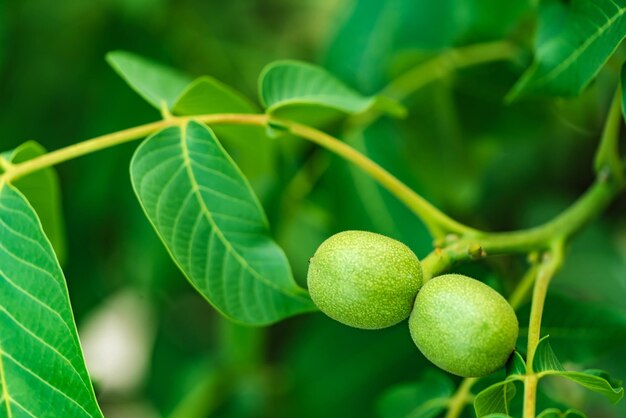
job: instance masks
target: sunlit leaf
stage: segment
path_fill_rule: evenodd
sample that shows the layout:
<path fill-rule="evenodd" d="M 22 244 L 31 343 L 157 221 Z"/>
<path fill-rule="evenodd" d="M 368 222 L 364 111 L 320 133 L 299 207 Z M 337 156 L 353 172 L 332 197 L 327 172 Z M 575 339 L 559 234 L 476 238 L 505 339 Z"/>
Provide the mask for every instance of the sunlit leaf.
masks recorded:
<path fill-rule="evenodd" d="M 558 0 L 548 0 L 542 2 L 540 9 L 540 27 L 535 46 L 534 62 L 513 88 L 509 97 L 516 98 L 523 95 L 538 94 L 545 94 L 563 96 L 573 96 L 579 94 L 595 77 L 626 35 L 626 0 L 573 0 L 569 3 Z"/>
<path fill-rule="evenodd" d="M 29 174 L 13 182 L 13 186 L 17 188 L 28 200 L 30 204 L 35 210 L 43 226 L 44 232 L 52 244 L 58 260 L 63 264 L 66 258 L 66 245 L 65 226 L 62 212 L 60 184 L 56 171 L 52 166 Z M 0 157 L 13 164 L 21 163 L 46 153 L 46 149 L 34 141 L 28 141 L 15 149 L 1 154 Z"/>
<path fill-rule="evenodd" d="M 283 250 L 270 238 L 267 219 L 248 183 L 232 160 L 226 153 L 210 129 L 196 122 L 190 122 L 184 126 L 167 128 L 150 137 L 139 146 L 131 163 L 131 176 L 134 189 L 149 219 L 179 267 L 198 291 L 221 313 L 238 322 L 255 325 L 268 324 L 295 314 L 315 310 L 307 292 L 296 285 Z"/>
<path fill-rule="evenodd" d="M 34 211 L 22 194 L 11 186 L 0 182 L 0 417 L 44 417 L 55 418 L 61 415 L 69 417 L 102 417 L 93 390 L 84 362 L 63 274 L 50 244 Z"/>
<path fill-rule="evenodd" d="M 188 77 L 175 70 L 132 53 L 124 51 L 114 51 L 107 54 L 106 58 L 109 63 L 114 69 L 127 83 L 134 90 L 153 106 L 160 110 L 164 101 L 170 110 L 178 97 L 192 80 Z"/>

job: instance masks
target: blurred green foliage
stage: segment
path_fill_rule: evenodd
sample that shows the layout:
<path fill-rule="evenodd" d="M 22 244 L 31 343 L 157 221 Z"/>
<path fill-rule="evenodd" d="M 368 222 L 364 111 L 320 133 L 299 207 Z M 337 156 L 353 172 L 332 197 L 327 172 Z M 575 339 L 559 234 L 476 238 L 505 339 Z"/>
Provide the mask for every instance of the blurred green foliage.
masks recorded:
<path fill-rule="evenodd" d="M 533 13 L 528 2 L 369 0 L 356 1 L 236 0 L 225 2 L 192 0 L 4 1 L 0 3 L 0 88 L 2 100 L 0 149 L 7 150 L 33 138 L 52 151 L 80 140 L 158 119 L 158 113 L 130 90 L 104 62 L 106 52 L 123 48 L 197 76 L 208 74 L 256 99 L 256 78 L 263 66 L 276 59 L 300 59 L 320 64 L 364 94 L 373 94 L 402 72 L 447 47 L 509 37 L 530 45 Z M 145 218 L 131 190 L 127 166 L 136 144 L 128 144 L 59 166 L 68 244 L 65 272 L 78 327 L 94 310 L 120 290 L 132 287 L 157 310 L 157 334 L 149 352 L 149 369 L 141 385 L 124 391 L 96 389 L 106 416 L 239 417 L 375 417 L 379 398 L 394 385 L 412 383 L 429 370 L 426 362 L 412 343 L 405 323 L 376 333 L 349 329 L 318 314 L 295 318 L 267 329 L 249 329 L 227 323 L 197 294 L 177 270 Z M 410 115 L 401 121 L 382 118 L 364 132 L 349 132 L 343 139 L 388 169 L 447 213 L 471 225 L 494 231 L 538 224 L 567 206 L 593 181 L 592 157 L 619 70 L 611 62 L 592 86 L 575 99 L 531 99 L 506 105 L 503 98 L 529 63 L 516 61 L 490 64 L 460 71 L 424 87 L 405 102 Z M 258 189 L 274 234 L 287 253 L 297 281 L 304 284 L 308 259 L 327 236 L 342 229 L 368 229 L 400 239 L 424 257 L 432 245 L 424 227 L 405 207 L 353 167 L 307 143 L 277 138 L 271 182 Z M 586 345 L 583 337 L 554 335 L 550 338 L 561 361 L 603 368 L 615 376 L 626 376 L 623 351 L 626 347 L 626 220 L 626 202 L 623 198 L 576 240 L 553 289 L 564 308 L 546 311 L 547 324 L 574 309 L 605 316 L 613 339 Z M 597 396 L 573 392 L 569 386 L 546 384 L 546 394 L 554 400 L 575 400 L 571 405 L 593 416 L 620 417 L 626 413 L 624 404 L 616 410 Z M 506 294 L 523 271 L 523 260 L 510 257 L 457 269 L 498 283 Z M 346 133 L 340 125 L 328 127 L 339 136 Z M 584 322 L 601 326 L 591 315 Z"/>

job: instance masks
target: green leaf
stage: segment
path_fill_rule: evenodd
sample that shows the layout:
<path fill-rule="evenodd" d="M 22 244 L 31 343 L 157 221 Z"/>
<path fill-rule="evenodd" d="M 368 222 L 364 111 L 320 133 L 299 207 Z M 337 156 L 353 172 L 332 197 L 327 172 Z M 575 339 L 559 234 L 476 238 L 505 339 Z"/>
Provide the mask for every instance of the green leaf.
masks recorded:
<path fill-rule="evenodd" d="M 477 417 L 480 418 L 488 416 L 491 414 L 509 414 L 509 409 L 508 405 L 511 399 L 515 396 L 516 392 L 515 384 L 513 382 L 516 380 L 521 380 L 520 378 L 510 379 L 507 378 L 506 380 L 493 384 L 477 394 L 474 400 L 474 407 Z"/>
<path fill-rule="evenodd" d="M 526 371 L 526 365 L 524 359 L 518 351 L 514 351 L 511 357 L 508 361 L 506 367 L 506 373 L 507 377 L 512 376 L 521 376 L 525 375 Z"/>
<path fill-rule="evenodd" d="M 128 85 L 153 106 L 159 110 L 162 110 L 162 104 L 164 101 L 168 109 L 172 109 L 175 101 L 192 80 L 187 76 L 175 70 L 132 53 L 124 51 L 114 51 L 108 53 L 106 58 L 109 63 L 120 76 L 126 81 Z"/>
<path fill-rule="evenodd" d="M 548 341 L 549 335 L 546 335 L 540 339 L 535 352 L 532 364 L 532 370 L 538 373 L 546 371 L 564 371 L 564 369 L 550 345 Z"/>
<path fill-rule="evenodd" d="M 375 106 L 382 110 L 401 117 L 404 109 L 391 99 L 372 96 L 365 96 L 352 89 L 322 68 L 303 62 L 287 60 L 273 62 L 265 67 L 260 76 L 259 83 L 259 96 L 268 114 L 295 120 L 305 120 L 309 123 L 318 124 L 328 121 L 341 114 L 356 114 L 364 112 Z"/>
<path fill-rule="evenodd" d="M 580 372 L 566 371 L 561 364 L 554 353 L 548 341 L 548 335 L 540 340 L 535 353 L 535 357 L 533 361 L 533 370 L 538 373 L 540 377 L 552 375 L 555 376 L 560 376 L 579 384 L 584 387 L 594 392 L 599 393 L 608 398 L 611 402 L 616 403 L 622 399 L 624 392 L 621 382 L 612 379 L 606 372 L 599 370 L 587 370 Z"/>
<path fill-rule="evenodd" d="M 476 395 L 474 399 L 474 408 L 478 418 L 486 417 L 492 414 L 496 416 L 500 414 L 509 414 L 509 403 L 516 393 L 516 390 L 514 382 L 523 380 L 523 376 L 526 371 L 526 366 L 524 360 L 516 350 L 508 361 L 506 367 L 507 374 L 505 379 L 486 388 Z"/>
<path fill-rule="evenodd" d="M 69 300 L 65 279 L 51 246 L 34 211 L 22 194 L 12 186 L 0 183 L 0 417 L 57 417 L 61 415 L 69 417 L 102 417 L 93 390 L 84 362 Z"/>
<path fill-rule="evenodd" d="M 61 194 L 59 181 L 55 168 L 49 167 L 32 173 L 17 180 L 13 184 L 28 200 L 30 204 L 35 210 L 43 226 L 44 231 L 51 243 L 58 259 L 62 265 L 66 258 L 66 243 L 65 228 L 61 203 Z M 28 141 L 12 151 L 2 153 L 0 157 L 13 164 L 21 163 L 46 153 L 46 149 L 34 141 Z"/>
<path fill-rule="evenodd" d="M 253 104 L 243 95 L 229 86 L 209 76 L 204 76 L 195 80 L 187 86 L 176 100 L 173 106 L 173 113 L 180 115 L 191 115 L 221 113 L 258 113 L 257 107 Z"/>
<path fill-rule="evenodd" d="M 558 0 L 543 1 L 540 10 L 540 26 L 535 48 L 534 62 L 510 92 L 509 98 L 514 99 L 524 95 L 541 94 L 564 96 L 578 95 L 593 80 L 626 35 L 626 0 L 572 0 L 569 4 Z"/>
<path fill-rule="evenodd" d="M 541 412 L 536 418 L 566 418 L 570 417 L 574 418 L 576 417 L 583 418 L 587 418 L 586 415 L 579 411 L 573 409 L 569 409 L 563 412 L 557 408 L 549 408 Z"/>
<path fill-rule="evenodd" d="M 294 281 L 286 257 L 278 245 L 270 238 L 268 222 L 258 201 L 245 178 L 208 127 L 193 121 L 184 126 L 167 128 L 148 138 L 138 148 L 131 162 L 131 177 L 133 186 L 147 216 L 177 264 L 192 284 L 218 311 L 235 321 L 252 325 L 269 324 L 290 316 L 315 309 L 306 291 L 298 287 Z"/>
<path fill-rule="evenodd" d="M 253 186 L 256 192 L 261 195 L 265 194 L 275 182 L 276 150 L 274 141 L 268 141 L 263 127 L 240 125 L 216 125 L 213 129 L 218 137 L 222 140 L 230 155 L 234 158 Z M 242 113 L 247 114 L 258 113 L 259 109 L 244 96 L 230 87 L 211 77 L 205 76 L 195 80 L 187 87 L 176 101 L 173 107 L 173 113 L 180 115 L 192 115 L 222 113 Z"/>
<path fill-rule="evenodd" d="M 379 415 L 383 418 L 433 418 L 437 416 L 445 410 L 451 396 L 454 392 L 454 385 L 451 379 L 445 374 L 441 372 L 429 369 L 424 374 L 418 382 L 396 386 L 387 391 L 378 401 L 378 408 Z"/>
<path fill-rule="evenodd" d="M 579 384 L 589 390 L 603 395 L 613 403 L 617 403 L 623 398 L 624 392 L 621 382 L 612 379 L 606 372 L 599 370 L 586 370 L 582 372 L 564 371 L 547 371 L 542 374 L 545 375 L 553 375 L 560 376 Z"/>

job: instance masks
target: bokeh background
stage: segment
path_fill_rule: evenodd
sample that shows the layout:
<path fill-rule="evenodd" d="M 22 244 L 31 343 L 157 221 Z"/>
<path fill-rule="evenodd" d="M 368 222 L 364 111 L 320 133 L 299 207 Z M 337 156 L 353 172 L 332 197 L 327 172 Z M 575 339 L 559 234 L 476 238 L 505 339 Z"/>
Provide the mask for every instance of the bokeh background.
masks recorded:
<path fill-rule="evenodd" d="M 431 367 L 413 345 L 405 323 L 378 332 L 347 329 L 318 313 L 295 318 L 265 329 L 246 328 L 227 323 L 191 287 L 171 261 L 142 212 L 131 189 L 127 167 L 136 143 L 131 143 L 59 165 L 69 255 L 64 266 L 72 302 L 92 377 L 105 415 L 109 417 L 385 417 L 378 400 L 392 387 L 420 379 Z M 0 150 L 8 150 L 31 138 L 53 150 L 84 139 L 159 119 L 158 113 L 131 91 L 103 60 L 108 51 L 119 49 L 135 52 L 193 75 L 209 74 L 256 99 L 256 79 L 263 66 L 276 59 L 293 58 L 320 64 L 363 93 L 375 93 L 399 74 L 450 47 L 506 38 L 527 49 L 531 44 L 535 17 L 526 1 L 426 0 L 240 0 L 220 1 L 172 0 L 26 1 L 0 0 Z M 530 62 L 528 53 L 511 62 L 492 63 L 455 72 L 420 89 L 405 101 L 410 116 L 402 120 L 382 119 L 357 138 L 345 138 L 448 213 L 474 226 L 496 231 L 542 223 L 570 204 L 593 180 L 592 157 L 625 53 L 621 49 L 584 95 L 573 99 L 536 98 L 507 105 L 504 95 Z M 276 238 L 288 254 L 297 280 L 304 285 L 308 259 L 327 236 L 344 229 L 372 230 L 402 240 L 423 258 L 433 246 L 421 223 L 396 200 L 346 163 L 298 139 L 282 138 L 275 143 L 269 183 L 258 190 Z M 571 368 L 604 368 L 617 377 L 626 378 L 626 201 L 622 198 L 575 240 L 564 268 L 553 284 L 545 323 L 558 356 Z M 625 405 L 616 408 L 600 397 L 554 381 L 542 386 L 551 403 L 568 403 L 595 417 L 626 417 Z M 525 270 L 524 258 L 500 257 L 483 263 L 461 266 L 456 271 L 474 275 L 507 295 Z M 340 124 L 324 127 L 340 136 Z"/>

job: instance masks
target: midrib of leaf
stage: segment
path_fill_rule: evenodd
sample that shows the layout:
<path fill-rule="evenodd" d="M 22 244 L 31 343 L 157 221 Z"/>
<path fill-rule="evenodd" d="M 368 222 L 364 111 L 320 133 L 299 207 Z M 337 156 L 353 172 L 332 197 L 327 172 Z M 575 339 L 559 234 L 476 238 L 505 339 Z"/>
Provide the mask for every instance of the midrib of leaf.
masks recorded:
<path fill-rule="evenodd" d="M 4 352 L 0 346 L 0 383 L 2 386 L 2 398 L 5 404 L 7 412 L 7 417 L 12 418 L 12 411 L 10 401 L 10 396 L 8 392 L 3 362 Z M 2 189 L 3 183 L 0 183 L 0 190 Z"/>
<path fill-rule="evenodd" d="M 303 296 L 301 295 L 284 289 L 267 280 L 248 264 L 243 256 L 232 246 L 214 220 L 202 197 L 198 183 L 193 172 L 191 160 L 187 143 L 187 124 L 180 125 L 181 135 L 181 143 L 183 162 L 192 187 L 192 193 L 195 195 L 200 207 L 201 211 L 205 216 L 206 220 L 211 224 L 213 230 L 224 246 L 227 252 L 232 254 L 235 259 L 241 264 L 243 268 L 252 274 L 255 278 L 268 286 L 273 288 L 282 293 L 292 297 L 299 298 Z"/>
<path fill-rule="evenodd" d="M 612 17 L 608 18 L 607 22 L 603 25 L 598 27 L 595 33 L 586 39 L 584 43 L 578 48 L 565 60 L 551 71 L 536 81 L 537 84 L 544 84 L 551 81 L 564 71 L 585 52 L 585 51 L 592 44 L 618 19 L 626 12 L 626 7 L 622 8 L 614 2 L 610 2 L 617 7 L 617 13 Z"/>

